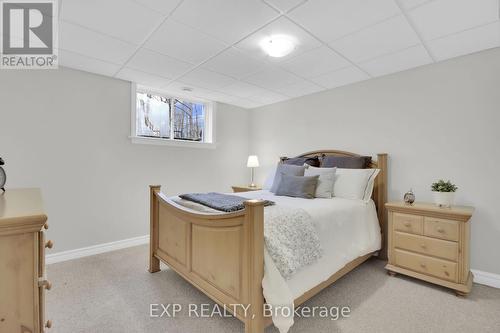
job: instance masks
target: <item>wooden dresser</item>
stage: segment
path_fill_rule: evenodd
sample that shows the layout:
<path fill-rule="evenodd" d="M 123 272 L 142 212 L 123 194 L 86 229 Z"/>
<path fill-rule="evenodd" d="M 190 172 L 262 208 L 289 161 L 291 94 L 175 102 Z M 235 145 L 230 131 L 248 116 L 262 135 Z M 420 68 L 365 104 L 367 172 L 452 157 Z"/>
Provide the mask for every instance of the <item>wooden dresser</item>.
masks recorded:
<path fill-rule="evenodd" d="M 457 206 L 450 208 L 440 208 L 432 204 L 422 203 L 415 203 L 411 206 L 401 202 L 391 202 L 386 204 L 389 216 L 388 223 L 388 247 L 389 263 L 385 266 L 391 276 L 399 273 L 454 289 L 457 294 L 463 296 L 470 292 L 472 284 L 472 276 L 469 263 L 470 241 L 470 219 L 474 209 L 470 207 Z"/>
<path fill-rule="evenodd" d="M 47 219 L 43 207 L 41 195 L 39 189 L 8 189 L 5 193 L 0 195 L 0 333 L 38 333 L 43 332 L 52 325 L 51 321 L 45 321 L 44 314 L 44 301 L 45 291 L 51 289 L 51 284 L 45 277 L 45 247 L 51 248 L 53 244 L 51 241 L 45 242 L 44 230 L 48 228 Z"/>

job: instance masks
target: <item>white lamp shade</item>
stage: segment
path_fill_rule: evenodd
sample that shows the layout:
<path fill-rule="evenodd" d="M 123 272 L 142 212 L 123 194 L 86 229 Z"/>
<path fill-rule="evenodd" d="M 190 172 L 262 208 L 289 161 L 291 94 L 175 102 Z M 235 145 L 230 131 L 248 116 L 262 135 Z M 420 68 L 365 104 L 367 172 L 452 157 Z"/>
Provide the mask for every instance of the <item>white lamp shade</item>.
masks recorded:
<path fill-rule="evenodd" d="M 247 163 L 247 167 L 259 167 L 259 163 L 258 158 L 256 155 L 250 155 L 248 158 Z"/>

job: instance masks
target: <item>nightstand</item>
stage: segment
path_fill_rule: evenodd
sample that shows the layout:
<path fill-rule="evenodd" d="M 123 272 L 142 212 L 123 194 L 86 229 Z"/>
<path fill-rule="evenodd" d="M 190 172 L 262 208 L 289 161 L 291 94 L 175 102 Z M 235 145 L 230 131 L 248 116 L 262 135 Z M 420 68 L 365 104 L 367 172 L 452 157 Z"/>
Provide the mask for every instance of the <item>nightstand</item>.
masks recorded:
<path fill-rule="evenodd" d="M 234 192 L 244 192 L 253 191 L 262 190 L 262 187 L 258 186 L 252 187 L 248 185 L 244 185 L 240 186 L 239 185 L 237 186 L 232 186 L 233 193 Z"/>
<path fill-rule="evenodd" d="M 469 257 L 470 247 L 470 221 L 474 208 L 462 206 L 456 206 L 449 208 L 441 208 L 429 203 L 416 203 L 409 205 L 402 202 L 392 202 L 385 204 L 388 211 L 388 250 L 389 262 L 385 267 L 390 275 L 398 273 L 406 275 L 453 289 L 458 296 L 464 296 L 470 292 L 473 277 L 470 271 Z"/>

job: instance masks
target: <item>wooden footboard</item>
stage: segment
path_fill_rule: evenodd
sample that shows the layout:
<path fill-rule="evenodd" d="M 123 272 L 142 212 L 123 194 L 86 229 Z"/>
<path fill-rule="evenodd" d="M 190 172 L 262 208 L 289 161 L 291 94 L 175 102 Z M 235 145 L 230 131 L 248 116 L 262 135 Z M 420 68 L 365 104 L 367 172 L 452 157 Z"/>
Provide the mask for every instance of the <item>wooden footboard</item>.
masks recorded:
<path fill-rule="evenodd" d="M 245 323 L 245 333 L 262 333 L 264 329 L 263 307 L 264 301 L 261 283 L 263 278 L 264 262 L 263 255 L 264 247 L 263 214 L 264 202 L 259 200 L 249 200 L 245 202 L 245 210 L 233 213 L 209 214 L 195 212 L 177 204 L 160 192 L 160 186 L 150 186 L 150 260 L 149 271 L 153 273 L 160 270 L 160 260 L 166 264 L 220 305 L 229 305 L 240 304 L 251 307 L 245 312 L 241 306 L 232 314 Z"/>

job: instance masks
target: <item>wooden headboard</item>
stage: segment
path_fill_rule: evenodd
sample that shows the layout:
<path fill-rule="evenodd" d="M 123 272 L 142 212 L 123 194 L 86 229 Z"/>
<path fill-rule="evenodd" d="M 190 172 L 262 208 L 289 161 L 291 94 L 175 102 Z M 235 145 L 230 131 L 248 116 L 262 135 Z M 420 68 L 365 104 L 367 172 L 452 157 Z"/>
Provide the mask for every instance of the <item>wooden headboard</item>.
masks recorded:
<path fill-rule="evenodd" d="M 388 155 L 385 153 L 377 154 L 377 161 L 372 160 L 368 168 L 378 168 L 380 171 L 375 181 L 373 193 L 372 197 L 376 205 L 378 218 L 382 234 L 382 248 L 379 256 L 382 260 L 387 258 L 387 213 L 385 208 L 385 204 L 387 201 L 387 161 Z M 356 157 L 365 155 L 362 155 L 350 152 L 335 150 L 319 150 L 317 151 L 313 151 L 301 154 L 295 157 L 317 157 L 321 158 L 323 156 L 349 156 Z"/>

